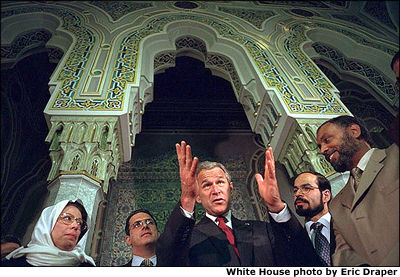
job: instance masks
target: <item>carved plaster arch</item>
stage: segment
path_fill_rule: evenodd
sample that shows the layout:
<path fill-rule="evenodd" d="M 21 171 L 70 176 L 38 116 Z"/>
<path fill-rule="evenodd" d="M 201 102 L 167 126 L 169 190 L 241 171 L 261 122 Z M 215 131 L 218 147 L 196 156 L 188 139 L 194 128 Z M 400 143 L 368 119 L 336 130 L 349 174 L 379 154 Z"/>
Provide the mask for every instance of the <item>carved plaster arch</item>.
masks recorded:
<path fill-rule="evenodd" d="M 307 42 L 302 46 L 305 52 L 311 55 L 313 54 L 311 47 L 312 43 L 317 42 L 321 42 L 330 46 L 338 50 L 342 53 L 346 53 L 346 56 L 358 61 L 368 64 L 381 70 L 383 74 L 390 79 L 395 80 L 390 67 L 390 63 L 393 57 L 392 51 L 387 52 L 367 45 L 363 45 L 351 38 L 341 33 L 331 30 L 320 28 L 316 28 L 307 31 L 305 34 L 308 39 L 313 42 Z M 395 46 L 388 42 L 380 42 L 395 52 Z M 374 41 L 373 39 L 367 36 L 361 36 L 366 40 Z"/>
<path fill-rule="evenodd" d="M 52 49 L 50 48 L 61 49 L 65 54 L 68 50 L 74 41 L 74 35 L 59 27 L 62 25 L 61 20 L 58 16 L 48 12 L 28 12 L 29 16 L 25 13 L 7 17 L 2 20 L 1 29 L 2 36 L 1 37 L 1 43 L 2 47 L 9 45 L 21 34 L 34 30 L 44 30 L 51 33 L 51 38 L 46 42 L 45 49 Z M 27 53 L 23 53 L 23 55 L 19 56 L 15 59 L 2 59 L 2 63 L 15 63 L 19 60 L 35 53 L 34 51 L 27 51 Z M 24 48 L 22 52 L 26 51 Z"/>
<path fill-rule="evenodd" d="M 137 129 L 130 129 L 131 136 L 140 132 L 141 124 L 141 116 L 144 112 L 145 105 L 153 100 L 153 81 L 155 72 L 153 62 L 156 56 L 161 53 L 177 52 L 175 42 L 181 38 L 187 36 L 194 37 L 205 44 L 207 53 L 211 53 L 220 58 L 224 57 L 230 60 L 237 72 L 240 82 L 240 89 L 234 90 L 239 103 L 253 103 L 253 108 L 257 110 L 246 113 L 253 131 L 263 132 L 255 127 L 255 119 L 257 112 L 262 100 L 264 104 L 271 103 L 275 106 L 278 114 L 281 107 L 279 101 L 274 101 L 271 99 L 276 93 L 273 88 L 266 89 L 267 86 L 261 78 L 254 61 L 245 48 L 237 42 L 221 36 L 214 28 L 203 23 L 189 20 L 176 20 L 165 25 L 162 31 L 144 37 L 137 48 L 139 52 L 137 66 L 134 70 L 136 75 L 127 86 L 126 91 L 130 92 L 132 98 L 138 98 L 138 101 L 131 100 L 133 115 L 133 120 Z M 120 45 L 125 42 L 130 38 L 132 39 L 139 35 L 137 31 L 126 31 L 116 39 L 114 45 Z M 214 75 L 227 79 L 228 75 L 217 69 L 209 66 Z M 192 50 L 191 53 L 194 57 L 203 61 L 202 55 Z M 274 118 L 272 125 L 275 125 L 279 118 Z M 265 143 L 270 141 L 264 138 Z M 130 144 L 134 145 L 133 140 Z M 250 97 L 253 101 L 249 100 Z"/>
<path fill-rule="evenodd" d="M 154 77 L 154 71 L 153 62 L 156 55 L 162 52 L 167 52 L 176 51 L 175 43 L 179 38 L 187 36 L 194 37 L 204 42 L 208 53 L 218 53 L 231 59 L 235 65 L 238 73 L 243 84 L 247 84 L 258 79 L 257 87 L 254 91 L 265 90 L 257 75 L 258 75 L 247 52 L 236 42 L 219 36 L 217 31 L 211 27 L 199 22 L 186 20 L 186 21 L 177 20 L 166 25 L 163 31 L 146 37 L 140 42 L 139 49 L 142 49 L 142 53 L 139 55 L 137 72 L 140 72 L 139 88 L 146 82 L 152 84 Z M 149 86 L 144 86 L 147 88 L 139 90 L 140 98 L 151 102 L 153 97 L 145 97 Z M 133 32 L 126 31 L 116 39 L 115 45 L 120 45 L 120 42 Z M 193 57 L 201 60 L 199 56 L 192 51 Z M 212 73 L 218 75 L 217 71 Z M 258 96 L 253 91 L 254 96 Z"/>

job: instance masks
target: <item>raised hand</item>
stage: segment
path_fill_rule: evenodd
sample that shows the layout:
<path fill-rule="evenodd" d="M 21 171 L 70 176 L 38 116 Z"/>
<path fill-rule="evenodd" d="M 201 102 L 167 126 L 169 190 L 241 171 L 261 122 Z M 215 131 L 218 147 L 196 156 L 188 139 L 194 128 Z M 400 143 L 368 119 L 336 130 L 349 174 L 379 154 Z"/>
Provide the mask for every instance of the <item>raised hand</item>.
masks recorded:
<path fill-rule="evenodd" d="M 281 199 L 277 182 L 275 172 L 275 162 L 272 150 L 273 149 L 269 147 L 266 151 L 265 156 L 265 168 L 264 179 L 261 174 L 257 173 L 255 176 L 257 182 L 260 195 L 263 199 L 269 210 L 270 211 L 275 213 L 279 212 L 284 208 L 284 204 Z"/>
<path fill-rule="evenodd" d="M 180 145 L 176 143 L 176 150 L 179 164 L 179 168 L 181 184 L 181 200 L 180 198 L 182 208 L 189 212 L 194 212 L 195 201 L 197 194 L 198 187 L 197 182 L 195 175 L 196 170 L 198 162 L 198 158 L 196 157 L 192 158 L 191 148 L 190 145 L 186 145 L 186 141 L 182 141 Z"/>

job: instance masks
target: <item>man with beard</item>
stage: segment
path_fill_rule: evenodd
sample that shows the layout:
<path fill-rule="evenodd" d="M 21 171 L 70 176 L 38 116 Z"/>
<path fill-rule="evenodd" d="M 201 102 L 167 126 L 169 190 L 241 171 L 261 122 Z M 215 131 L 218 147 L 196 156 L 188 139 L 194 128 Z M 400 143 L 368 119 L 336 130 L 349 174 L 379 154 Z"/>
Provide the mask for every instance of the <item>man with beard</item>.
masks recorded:
<path fill-rule="evenodd" d="M 321 152 L 337 172 L 352 171 L 346 186 L 333 199 L 329 207 L 332 215 L 334 232 L 336 239 L 336 249 L 332 258 L 334 266 L 355 266 L 360 265 L 383 266 L 399 266 L 399 148 L 395 143 L 386 149 L 371 148 L 371 139 L 367 130 L 361 121 L 351 116 L 340 116 L 329 120 L 322 124 L 317 131 L 317 142 Z"/>
<path fill-rule="evenodd" d="M 305 227 L 312 241 L 314 246 L 324 265 L 328 266 L 332 265 L 331 257 L 335 250 L 336 244 L 332 226 L 331 215 L 328 209 L 328 205 L 331 199 L 331 187 L 329 181 L 322 174 L 315 172 L 308 171 L 302 173 L 297 176 L 294 182 L 293 193 L 295 208 L 297 215 L 305 217 Z"/>
<path fill-rule="evenodd" d="M 335 239 L 332 227 L 331 216 L 328 210 L 328 204 L 331 199 L 331 187 L 329 182 L 322 174 L 315 172 L 308 171 L 300 174 L 295 178 L 293 190 L 293 195 L 296 212 L 299 215 L 305 217 L 305 228 L 321 261 L 322 266 L 332 266 L 331 256 L 336 248 Z M 266 151 L 265 160 L 265 179 L 259 173 L 255 176 L 260 190 L 263 186 L 273 190 L 274 202 L 282 204 L 282 208 L 276 212 L 269 212 L 273 221 L 291 226 L 295 220 L 286 204 L 281 200 L 275 175 L 275 162 L 271 147 Z M 298 238 L 296 248 L 302 248 L 302 243 L 306 243 L 301 239 Z M 287 228 L 288 231 L 294 228 Z"/>

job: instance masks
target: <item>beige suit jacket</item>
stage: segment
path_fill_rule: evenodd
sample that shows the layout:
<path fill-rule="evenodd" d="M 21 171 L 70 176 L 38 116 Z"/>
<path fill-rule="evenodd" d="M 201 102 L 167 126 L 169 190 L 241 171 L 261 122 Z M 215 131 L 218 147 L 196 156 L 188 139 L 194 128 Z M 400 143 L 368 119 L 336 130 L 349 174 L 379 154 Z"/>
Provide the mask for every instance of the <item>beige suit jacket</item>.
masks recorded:
<path fill-rule="evenodd" d="M 330 211 L 332 215 L 334 232 L 336 237 L 336 248 L 333 257 L 333 265 L 338 266 L 355 266 L 364 264 L 368 264 L 372 266 L 399 266 L 399 147 L 394 144 L 386 149 L 375 149 L 363 172 L 359 187 L 356 194 L 351 184 L 353 182 L 349 180 L 345 186 L 332 200 L 330 207 Z"/>

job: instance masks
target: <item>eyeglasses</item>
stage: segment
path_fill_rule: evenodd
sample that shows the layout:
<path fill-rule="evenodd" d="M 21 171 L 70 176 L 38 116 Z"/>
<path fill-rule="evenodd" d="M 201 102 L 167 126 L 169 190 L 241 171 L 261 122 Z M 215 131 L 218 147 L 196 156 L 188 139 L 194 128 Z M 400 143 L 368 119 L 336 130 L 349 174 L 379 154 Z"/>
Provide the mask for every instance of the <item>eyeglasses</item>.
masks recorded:
<path fill-rule="evenodd" d="M 305 194 L 309 194 L 311 190 L 318 189 L 319 189 L 318 187 L 314 187 L 307 185 L 303 185 L 305 186 L 295 187 L 293 189 L 293 193 L 295 196 L 298 192 L 302 191 Z"/>
<path fill-rule="evenodd" d="M 59 216 L 59 220 L 66 225 L 71 225 L 74 221 L 76 222 L 78 226 L 80 226 L 81 231 L 83 231 L 87 229 L 87 223 L 81 218 L 74 218 L 76 217 L 71 214 L 67 213 L 63 213 Z"/>
<path fill-rule="evenodd" d="M 155 225 L 155 224 L 154 220 L 153 220 L 149 218 L 149 219 L 140 220 L 135 222 L 131 225 L 131 229 L 132 228 L 136 229 L 141 227 L 144 225 L 142 224 L 151 225 Z"/>

